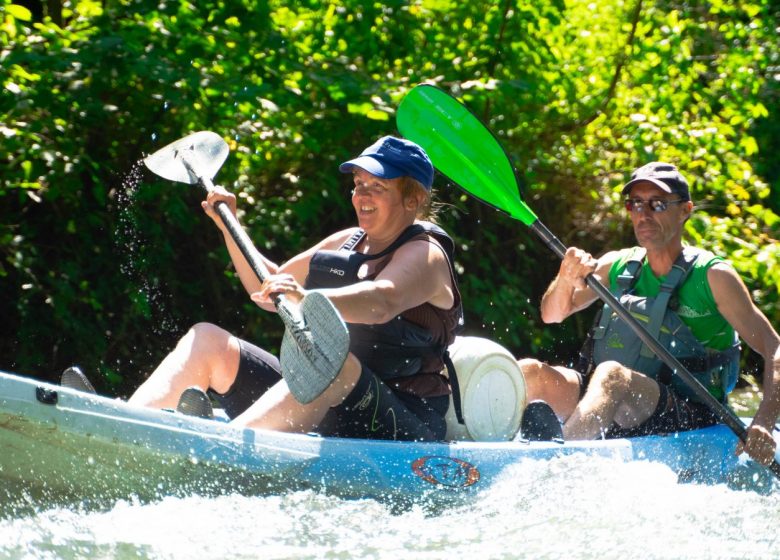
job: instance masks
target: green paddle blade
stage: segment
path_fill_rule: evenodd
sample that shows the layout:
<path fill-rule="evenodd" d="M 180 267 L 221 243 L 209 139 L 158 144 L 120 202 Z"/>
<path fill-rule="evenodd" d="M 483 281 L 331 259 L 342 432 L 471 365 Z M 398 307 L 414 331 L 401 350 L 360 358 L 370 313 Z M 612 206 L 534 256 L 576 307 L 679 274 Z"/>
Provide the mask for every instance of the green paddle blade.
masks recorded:
<path fill-rule="evenodd" d="M 537 216 L 521 199 L 515 174 L 505 152 L 495 137 L 465 106 L 445 92 L 430 84 L 421 84 L 412 89 L 404 98 L 398 107 L 396 119 L 398 129 L 404 137 L 417 143 L 424 148 L 436 168 L 468 193 L 482 201 L 503 211 L 528 226 L 537 221 Z"/>

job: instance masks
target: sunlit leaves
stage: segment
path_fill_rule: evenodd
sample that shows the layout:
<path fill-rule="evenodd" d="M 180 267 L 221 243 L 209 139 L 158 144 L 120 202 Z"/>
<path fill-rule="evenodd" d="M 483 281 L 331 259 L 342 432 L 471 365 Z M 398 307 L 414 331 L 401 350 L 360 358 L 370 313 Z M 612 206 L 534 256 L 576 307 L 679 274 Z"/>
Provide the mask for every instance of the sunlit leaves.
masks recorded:
<path fill-rule="evenodd" d="M 278 335 L 278 321 L 255 312 L 241 292 L 219 238 L 198 210 L 199 193 L 144 177 L 131 207 L 121 200 L 123 173 L 141 156 L 193 130 L 213 129 L 228 140 L 232 150 L 217 179 L 239 194 L 243 222 L 261 248 L 280 261 L 335 229 L 353 224 L 346 178 L 337 172 L 337 165 L 380 135 L 394 132 L 393 111 L 409 87 L 430 80 L 461 97 L 501 140 L 516 167 L 529 204 L 566 244 L 579 244 L 596 253 L 634 240 L 620 202 L 619 188 L 635 166 L 655 158 L 674 161 L 690 179 L 698 209 L 687 225 L 689 240 L 729 256 L 777 324 L 780 265 L 777 252 L 780 164 L 776 164 L 779 57 L 776 16 L 767 2 L 652 3 L 627 0 L 599 3 L 588 0 L 521 2 L 415 0 L 394 2 L 250 0 L 187 2 L 81 0 L 64 4 L 63 25 L 34 21 L 28 9 L 0 0 L 0 139 L 3 147 L 0 192 L 11 233 L 3 230 L 0 254 L 0 274 L 11 279 L 0 310 L 30 342 L 9 352 L 32 367 L 65 358 L 48 349 L 68 347 L 73 354 L 92 354 L 108 373 L 143 347 L 149 367 L 179 332 L 171 326 L 154 338 L 152 325 L 211 319 L 265 344 Z M 484 327 L 518 354 L 549 351 L 572 352 L 589 321 L 578 318 L 558 328 L 540 325 L 537 300 L 558 267 L 557 259 L 514 222 L 469 200 L 443 177 L 437 177 L 438 194 L 447 205 L 441 221 L 456 236 L 467 314 L 475 333 Z M 119 212 L 132 213 L 139 242 L 114 236 Z M 139 277 L 119 276 L 117 258 L 134 261 Z M 571 349 L 550 343 L 564 337 Z"/>
<path fill-rule="evenodd" d="M 91 0 L 77 0 L 72 13 L 68 7 L 74 3 L 65 3 L 63 9 L 63 18 L 68 19 L 73 17 L 74 13 L 81 17 L 88 18 L 94 18 L 103 14 L 102 2 Z"/>
<path fill-rule="evenodd" d="M 21 5 L 13 4 L 9 4 L 5 6 L 5 13 L 10 16 L 16 19 L 21 21 L 28 22 L 32 20 L 32 13 L 28 8 Z"/>

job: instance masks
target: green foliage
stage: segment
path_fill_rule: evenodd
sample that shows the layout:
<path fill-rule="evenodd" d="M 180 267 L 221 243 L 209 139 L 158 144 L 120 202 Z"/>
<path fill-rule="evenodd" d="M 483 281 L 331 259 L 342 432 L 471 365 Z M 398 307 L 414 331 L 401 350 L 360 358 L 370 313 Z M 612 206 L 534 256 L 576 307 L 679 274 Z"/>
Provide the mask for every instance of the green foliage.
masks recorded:
<path fill-rule="evenodd" d="M 778 235 L 780 192 L 778 97 L 778 12 L 769 0 L 740 5 L 723 2 L 621 1 L 601 5 L 575 0 L 453 2 L 449 0 L 280 2 L 251 0 L 186 2 L 77 0 L 64 4 L 61 22 L 37 21 L 26 8 L 0 0 L 0 131 L 2 135 L 0 195 L 1 368 L 51 378 L 72 362 L 103 373 L 101 389 L 129 393 L 194 321 L 211 321 L 273 349 L 278 345 L 279 321 L 251 305 L 231 270 L 218 233 L 199 209 L 200 192 L 155 178 L 138 163 L 143 156 L 194 130 L 211 129 L 228 139 L 232 152 L 216 179 L 240 194 L 242 221 L 262 251 L 280 261 L 353 220 L 344 178 L 336 166 L 379 136 L 394 132 L 394 110 L 407 89 L 422 81 L 432 81 L 460 96 L 493 130 L 510 154 L 530 207 L 565 242 L 599 253 L 633 241 L 629 225 L 619 207 L 619 188 L 634 167 L 656 158 L 675 161 L 691 180 L 699 211 L 687 226 L 690 240 L 728 256 L 745 278 L 757 302 L 775 325 L 780 325 Z M 559 265 L 554 255 L 517 223 L 466 198 L 442 176 L 436 189 L 445 206 L 440 222 L 455 235 L 469 333 L 493 337 L 516 353 L 564 361 L 571 359 L 588 324 L 587 313 L 560 326 L 540 325 L 537 302 Z"/>

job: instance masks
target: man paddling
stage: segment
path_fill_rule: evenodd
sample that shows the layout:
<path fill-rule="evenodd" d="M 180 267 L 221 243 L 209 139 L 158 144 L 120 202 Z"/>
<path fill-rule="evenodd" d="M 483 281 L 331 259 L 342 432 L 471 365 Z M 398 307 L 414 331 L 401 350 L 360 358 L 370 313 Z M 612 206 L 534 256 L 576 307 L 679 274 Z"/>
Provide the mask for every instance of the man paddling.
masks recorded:
<path fill-rule="evenodd" d="M 578 248 L 568 248 L 558 274 L 543 296 L 541 307 L 542 319 L 547 323 L 560 322 L 593 303 L 598 297 L 583 279 L 591 273 L 614 293 L 647 328 L 715 397 L 724 402 L 737 381 L 739 358 L 737 334 L 764 359 L 764 397 L 747 432 L 746 444 L 739 443 L 737 453 L 745 451 L 755 460 L 765 465 L 772 462 L 777 447 L 771 432 L 780 411 L 780 338 L 763 313 L 753 304 L 743 280 L 729 263 L 709 252 L 682 245 L 683 225 L 694 210 L 687 182 L 674 165 L 655 161 L 636 170 L 622 191 L 639 247 L 610 252 L 598 259 Z M 567 439 L 632 436 L 694 429 L 717 423 L 718 417 L 688 389 L 673 372 L 647 349 L 632 330 L 605 308 L 595 323 L 577 369 L 550 365 L 530 358 L 518 361 L 526 379 L 529 400 L 549 403 L 557 417 L 565 421 L 561 434 Z M 529 404 L 527 427 L 551 412 L 542 402 Z"/>

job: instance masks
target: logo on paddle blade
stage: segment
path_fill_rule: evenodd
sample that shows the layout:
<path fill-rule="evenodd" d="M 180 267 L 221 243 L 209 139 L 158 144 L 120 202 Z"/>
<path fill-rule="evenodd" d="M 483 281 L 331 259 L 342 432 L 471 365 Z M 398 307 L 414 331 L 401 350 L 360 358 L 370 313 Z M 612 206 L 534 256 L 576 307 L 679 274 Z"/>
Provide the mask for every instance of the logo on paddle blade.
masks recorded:
<path fill-rule="evenodd" d="M 417 459 L 412 463 L 412 470 L 414 474 L 431 484 L 440 485 L 454 488 L 467 487 L 479 482 L 480 476 L 479 470 L 473 465 L 465 461 L 455 458 L 443 456 L 425 456 Z"/>

